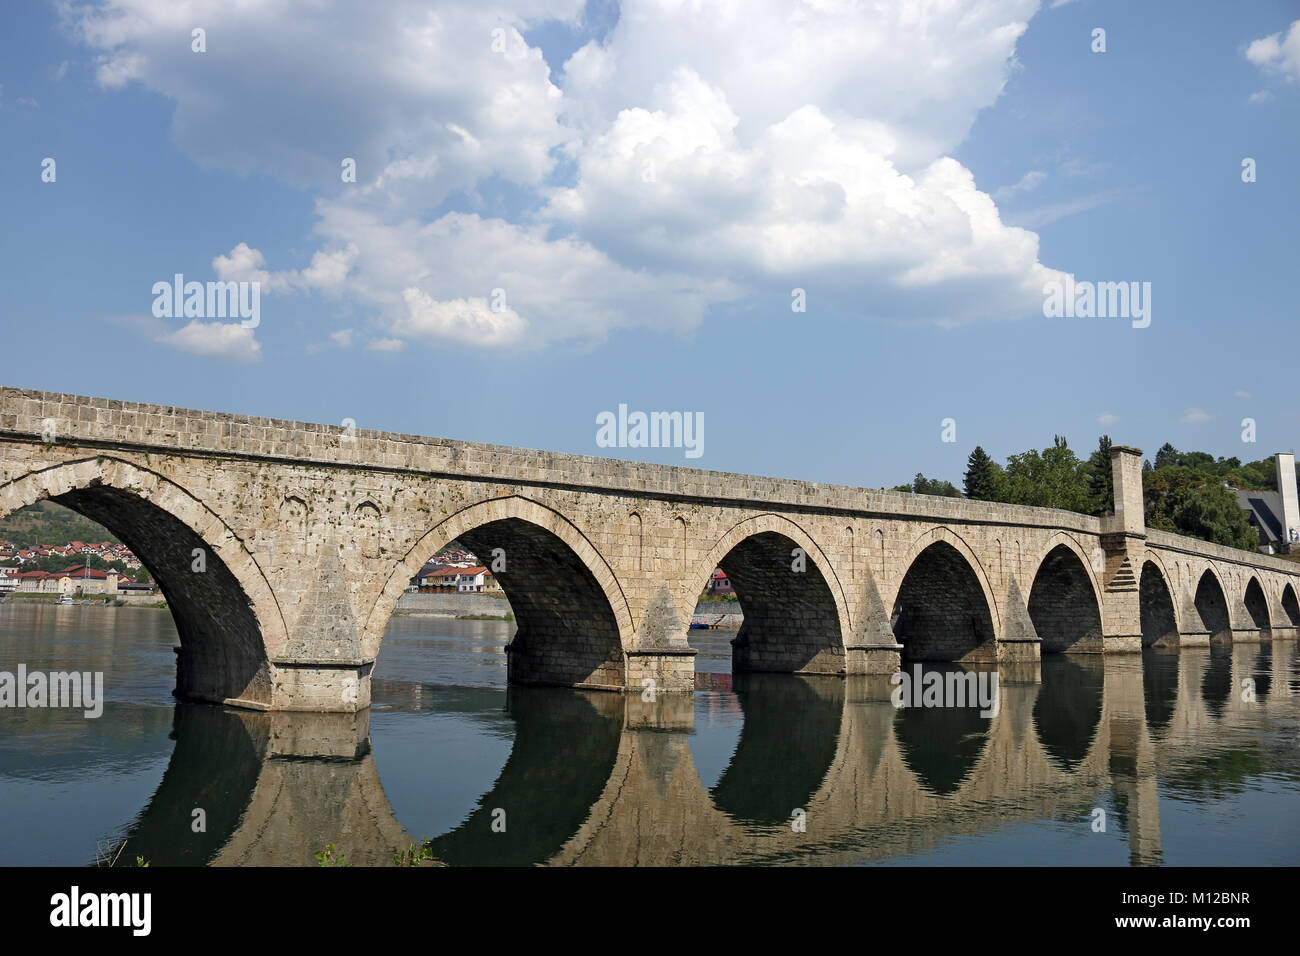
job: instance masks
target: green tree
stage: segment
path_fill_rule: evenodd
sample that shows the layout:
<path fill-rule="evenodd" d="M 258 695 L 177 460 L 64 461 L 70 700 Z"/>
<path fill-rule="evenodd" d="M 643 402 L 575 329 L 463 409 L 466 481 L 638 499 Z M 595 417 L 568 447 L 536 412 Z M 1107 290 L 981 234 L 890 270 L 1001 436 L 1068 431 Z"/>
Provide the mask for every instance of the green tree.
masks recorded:
<path fill-rule="evenodd" d="M 1114 511 L 1113 475 L 1110 451 L 1112 443 L 1108 435 L 1100 436 L 1098 449 L 1094 451 L 1084 466 L 1086 471 L 1091 512 L 1096 515 Z"/>
<path fill-rule="evenodd" d="M 964 477 L 964 490 L 968 499 L 990 501 L 997 500 L 999 489 L 999 468 L 978 444 L 968 459 L 968 468 Z"/>
<path fill-rule="evenodd" d="M 915 476 L 911 485 L 902 485 L 896 486 L 891 490 L 921 494 L 951 497 L 960 497 L 961 493 L 956 487 L 946 480 L 926 478 L 923 474 L 918 472 Z"/>
<path fill-rule="evenodd" d="M 1230 547 L 1253 551 L 1259 548 L 1258 532 L 1249 524 L 1245 511 L 1239 506 L 1236 498 L 1229 489 L 1218 483 L 1208 483 L 1190 490 L 1175 506 L 1171 516 L 1174 527 L 1180 533 Z"/>
<path fill-rule="evenodd" d="M 1090 502 L 1087 485 L 1080 469 L 1080 463 L 1063 436 L 1054 436 L 1054 445 L 1041 453 L 1033 449 L 1022 454 L 1009 456 L 1006 472 L 1006 494 L 1003 499 L 1011 503 L 1053 508 L 1088 513 Z"/>
<path fill-rule="evenodd" d="M 1154 464 L 1156 470 L 1168 467 L 1176 467 L 1179 463 L 1180 455 L 1176 448 L 1169 443 L 1165 443 L 1157 452 Z"/>

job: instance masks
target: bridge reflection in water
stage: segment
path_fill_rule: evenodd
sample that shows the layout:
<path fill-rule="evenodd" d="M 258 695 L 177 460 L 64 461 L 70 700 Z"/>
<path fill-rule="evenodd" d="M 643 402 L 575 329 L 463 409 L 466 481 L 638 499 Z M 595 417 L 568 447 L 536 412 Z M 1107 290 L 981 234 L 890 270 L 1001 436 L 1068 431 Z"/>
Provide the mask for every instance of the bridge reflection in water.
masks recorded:
<path fill-rule="evenodd" d="M 999 667 L 999 712 L 986 720 L 973 708 L 894 708 L 887 677 L 832 678 L 790 675 L 736 675 L 733 690 L 745 721 L 732 757 L 712 788 L 702 783 L 691 746 L 700 696 L 662 695 L 658 701 L 559 688 L 473 689 L 376 681 L 377 716 L 386 709 L 457 710 L 480 719 L 495 737 L 512 736 L 509 754 L 491 786 L 459 824 L 429 841 L 436 861 L 448 865 L 631 865 L 908 862 L 944 845 L 1026 823 L 1055 820 L 1075 848 L 1101 841 L 1055 862 L 1126 862 L 1144 866 L 1163 863 L 1161 798 L 1237 784 L 1264 769 L 1262 744 L 1250 732 L 1300 717 L 1300 666 L 1294 641 L 1072 658 Z M 369 731 L 370 714 L 261 713 L 182 703 L 175 709 L 175 751 L 155 795 L 128 830 L 125 860 L 140 855 L 155 865 L 312 865 L 314 852 L 330 841 L 356 865 L 385 865 L 414 839 L 397 818 L 382 786 Z M 1107 810 L 1107 836 L 1091 833 L 1094 807 Z M 193 833 L 191 817 L 198 806 L 206 811 L 207 832 Z M 1255 701 L 1241 691 L 1246 677 L 1254 679 Z M 795 810 L 803 810 L 805 830 L 791 825 Z M 1002 849 L 996 863 L 1015 863 Z"/>

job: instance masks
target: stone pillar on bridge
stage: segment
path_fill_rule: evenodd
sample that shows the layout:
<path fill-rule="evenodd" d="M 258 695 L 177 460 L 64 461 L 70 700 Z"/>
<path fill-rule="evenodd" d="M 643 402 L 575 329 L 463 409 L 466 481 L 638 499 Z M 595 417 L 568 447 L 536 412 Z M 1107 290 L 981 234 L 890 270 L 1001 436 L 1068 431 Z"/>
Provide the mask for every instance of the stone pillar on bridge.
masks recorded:
<path fill-rule="evenodd" d="M 270 710 L 330 712 L 357 712 L 370 707 L 370 678 L 375 658 L 363 651 L 359 629 L 348 594 L 348 588 L 336 535 L 327 531 L 317 550 L 314 563 L 309 560 L 295 576 L 298 589 L 287 583 L 281 589 L 290 635 L 284 651 L 270 658 L 273 695 Z"/>
<path fill-rule="evenodd" d="M 1114 514 L 1103 518 L 1101 542 L 1104 554 L 1102 619 L 1103 623 L 1102 652 L 1141 651 L 1142 641 L 1140 598 L 1140 578 L 1146 544 L 1146 535 L 1140 449 L 1121 445 L 1112 445 L 1110 450 L 1113 482 Z"/>
<path fill-rule="evenodd" d="M 686 639 L 687 626 L 681 621 L 667 583 L 662 583 L 652 599 L 636 635 L 636 645 L 626 649 L 625 691 L 629 693 L 639 693 L 652 701 L 658 692 L 676 693 L 690 693 L 694 692 L 695 658 L 697 651 L 689 646 Z"/>
<path fill-rule="evenodd" d="M 900 670 L 903 645 L 898 642 L 890 625 L 890 616 L 886 610 L 872 574 L 868 569 L 863 575 L 864 583 L 858 606 L 859 611 L 853 632 L 845 644 L 845 674 L 850 675 L 892 674 Z"/>

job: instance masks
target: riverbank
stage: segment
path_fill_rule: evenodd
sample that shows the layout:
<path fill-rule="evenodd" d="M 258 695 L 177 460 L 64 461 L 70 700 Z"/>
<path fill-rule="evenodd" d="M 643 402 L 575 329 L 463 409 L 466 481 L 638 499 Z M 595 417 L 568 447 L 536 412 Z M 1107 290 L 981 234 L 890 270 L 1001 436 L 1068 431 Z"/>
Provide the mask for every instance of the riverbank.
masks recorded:
<path fill-rule="evenodd" d="M 130 607 L 165 609 L 168 605 L 161 594 L 127 594 L 125 595 L 91 595 L 73 598 L 75 604 L 66 606 Z M 59 606 L 61 594 L 26 592 L 13 592 L 0 595 L 0 603 L 53 605 Z"/>

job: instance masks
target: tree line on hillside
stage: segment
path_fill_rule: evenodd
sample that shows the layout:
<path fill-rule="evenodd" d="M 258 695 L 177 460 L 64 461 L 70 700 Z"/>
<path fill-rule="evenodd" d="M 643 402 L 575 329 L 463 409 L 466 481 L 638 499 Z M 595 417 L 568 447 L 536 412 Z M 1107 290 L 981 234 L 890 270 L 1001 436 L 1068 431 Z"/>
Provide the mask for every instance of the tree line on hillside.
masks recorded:
<path fill-rule="evenodd" d="M 1245 490 L 1277 490 L 1276 470 L 1271 458 L 1244 463 L 1237 458 L 1216 457 L 1204 452 L 1181 452 L 1166 442 L 1156 454 L 1154 465 L 1148 460 L 1143 465 L 1143 487 L 1147 526 L 1251 551 L 1258 549 L 1259 537 L 1229 487 Z M 898 486 L 892 490 L 1061 509 L 1094 516 L 1113 513 L 1114 499 L 1109 436 L 1102 435 L 1095 451 L 1081 460 L 1059 434 L 1051 447 L 1010 455 L 1005 465 L 998 464 L 978 445 L 970 455 L 962 491 L 949 482 L 917 474 L 911 484 Z"/>
<path fill-rule="evenodd" d="M 12 541 L 19 549 L 61 546 L 77 540 L 98 543 L 106 542 L 120 543 L 119 539 L 97 523 L 52 501 L 42 501 L 14 512 L 0 519 L 0 541 Z"/>

